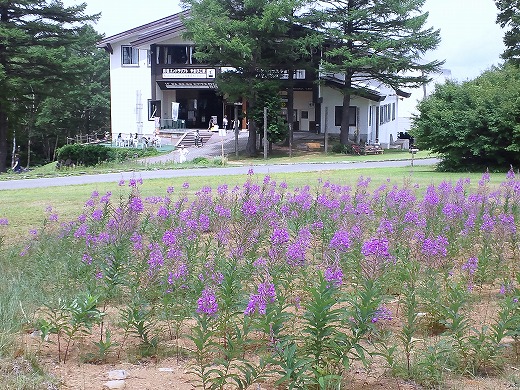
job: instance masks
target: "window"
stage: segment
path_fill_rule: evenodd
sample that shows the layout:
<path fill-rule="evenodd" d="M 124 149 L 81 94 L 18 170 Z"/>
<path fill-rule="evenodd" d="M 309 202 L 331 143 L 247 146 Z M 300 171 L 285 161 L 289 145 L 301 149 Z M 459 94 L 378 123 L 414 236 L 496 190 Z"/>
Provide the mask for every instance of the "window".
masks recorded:
<path fill-rule="evenodd" d="M 392 121 L 395 120 L 396 116 L 396 104 L 394 103 L 392 103 Z"/>
<path fill-rule="evenodd" d="M 350 106 L 349 109 L 349 126 L 356 126 L 357 124 L 357 107 L 355 106 Z M 343 107 L 341 106 L 336 106 L 335 109 L 335 126 L 341 126 L 342 113 Z"/>
<path fill-rule="evenodd" d="M 181 65 L 194 63 L 192 60 L 192 49 L 190 46 L 180 45 L 174 45 L 170 46 L 158 46 L 156 50 L 157 50 L 157 64 L 174 64 Z"/>
<path fill-rule="evenodd" d="M 139 50 L 130 46 L 122 46 L 121 51 L 122 49 L 122 65 L 138 65 L 139 61 Z"/>
<path fill-rule="evenodd" d="M 148 120 L 150 121 L 154 121 L 156 117 L 161 117 L 161 101 L 159 100 L 148 100 Z"/>

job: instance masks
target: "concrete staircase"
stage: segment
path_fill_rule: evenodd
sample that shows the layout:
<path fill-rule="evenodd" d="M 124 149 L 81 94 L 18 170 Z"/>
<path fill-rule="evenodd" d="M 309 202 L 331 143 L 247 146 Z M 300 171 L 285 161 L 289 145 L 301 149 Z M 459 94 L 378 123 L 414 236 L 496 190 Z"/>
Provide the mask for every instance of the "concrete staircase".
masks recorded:
<path fill-rule="evenodd" d="M 187 132 L 177 141 L 176 146 L 178 147 L 183 146 L 187 147 L 191 147 L 195 146 L 195 137 L 196 131 L 190 131 L 188 132 Z M 207 143 L 214 134 L 218 134 L 207 130 L 199 130 L 199 133 L 204 145 L 208 144 Z"/>

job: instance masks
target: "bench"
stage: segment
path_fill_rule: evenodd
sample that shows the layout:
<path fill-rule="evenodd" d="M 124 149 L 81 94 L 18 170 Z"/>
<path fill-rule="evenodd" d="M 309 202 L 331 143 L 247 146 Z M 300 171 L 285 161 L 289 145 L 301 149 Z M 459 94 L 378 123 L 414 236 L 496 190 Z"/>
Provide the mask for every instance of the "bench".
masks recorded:
<path fill-rule="evenodd" d="M 381 146 L 377 145 L 366 145 L 364 148 L 364 154 L 366 155 L 370 155 L 383 154 L 384 150 Z"/>

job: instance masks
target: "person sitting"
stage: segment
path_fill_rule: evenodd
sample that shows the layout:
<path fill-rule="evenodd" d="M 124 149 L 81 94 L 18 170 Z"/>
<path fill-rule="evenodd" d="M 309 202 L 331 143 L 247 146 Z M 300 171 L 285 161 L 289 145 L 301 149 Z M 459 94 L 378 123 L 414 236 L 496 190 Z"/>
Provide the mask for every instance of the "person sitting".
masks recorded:
<path fill-rule="evenodd" d="M 18 155 L 15 155 L 15 160 L 13 168 L 12 168 L 14 172 L 19 173 L 23 171 L 24 170 L 20 163 L 20 160 Z"/>

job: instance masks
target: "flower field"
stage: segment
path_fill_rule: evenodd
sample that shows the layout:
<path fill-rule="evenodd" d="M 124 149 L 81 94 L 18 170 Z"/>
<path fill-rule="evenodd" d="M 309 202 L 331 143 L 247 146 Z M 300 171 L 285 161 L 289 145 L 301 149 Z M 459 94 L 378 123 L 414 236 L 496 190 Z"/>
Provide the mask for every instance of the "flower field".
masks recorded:
<path fill-rule="evenodd" d="M 406 379 L 425 387 L 443 386 L 448 377 L 500 376 L 506 367 L 517 365 L 520 328 L 518 261 L 519 257 L 520 183 L 511 170 L 499 187 L 490 187 L 487 172 L 477 184 L 466 179 L 422 187 L 409 183 L 399 187 L 386 182 L 376 185 L 362 176 L 353 187 L 326 182 L 293 189 L 268 177 L 258 178 L 251 172 L 242 186 L 207 188 L 187 197 L 188 183 L 157 196 L 141 198 L 138 179 L 120 183 L 121 195 L 92 193 L 75 221 L 62 222 L 50 207 L 43 228 L 34 232 L 20 255 L 32 264 L 40 279 L 40 288 L 52 298 L 43 302 L 33 321 L 43 341 L 56 343 L 57 360 L 79 359 L 72 351 L 82 344 L 82 359 L 94 363 L 118 360 L 128 356 L 175 356 L 189 365 L 194 385 L 204 389 L 245 388 L 283 389 L 346 389 L 351 368 L 382 364 L 387 375 Z M 85 346 L 85 334 L 96 340 Z"/>

